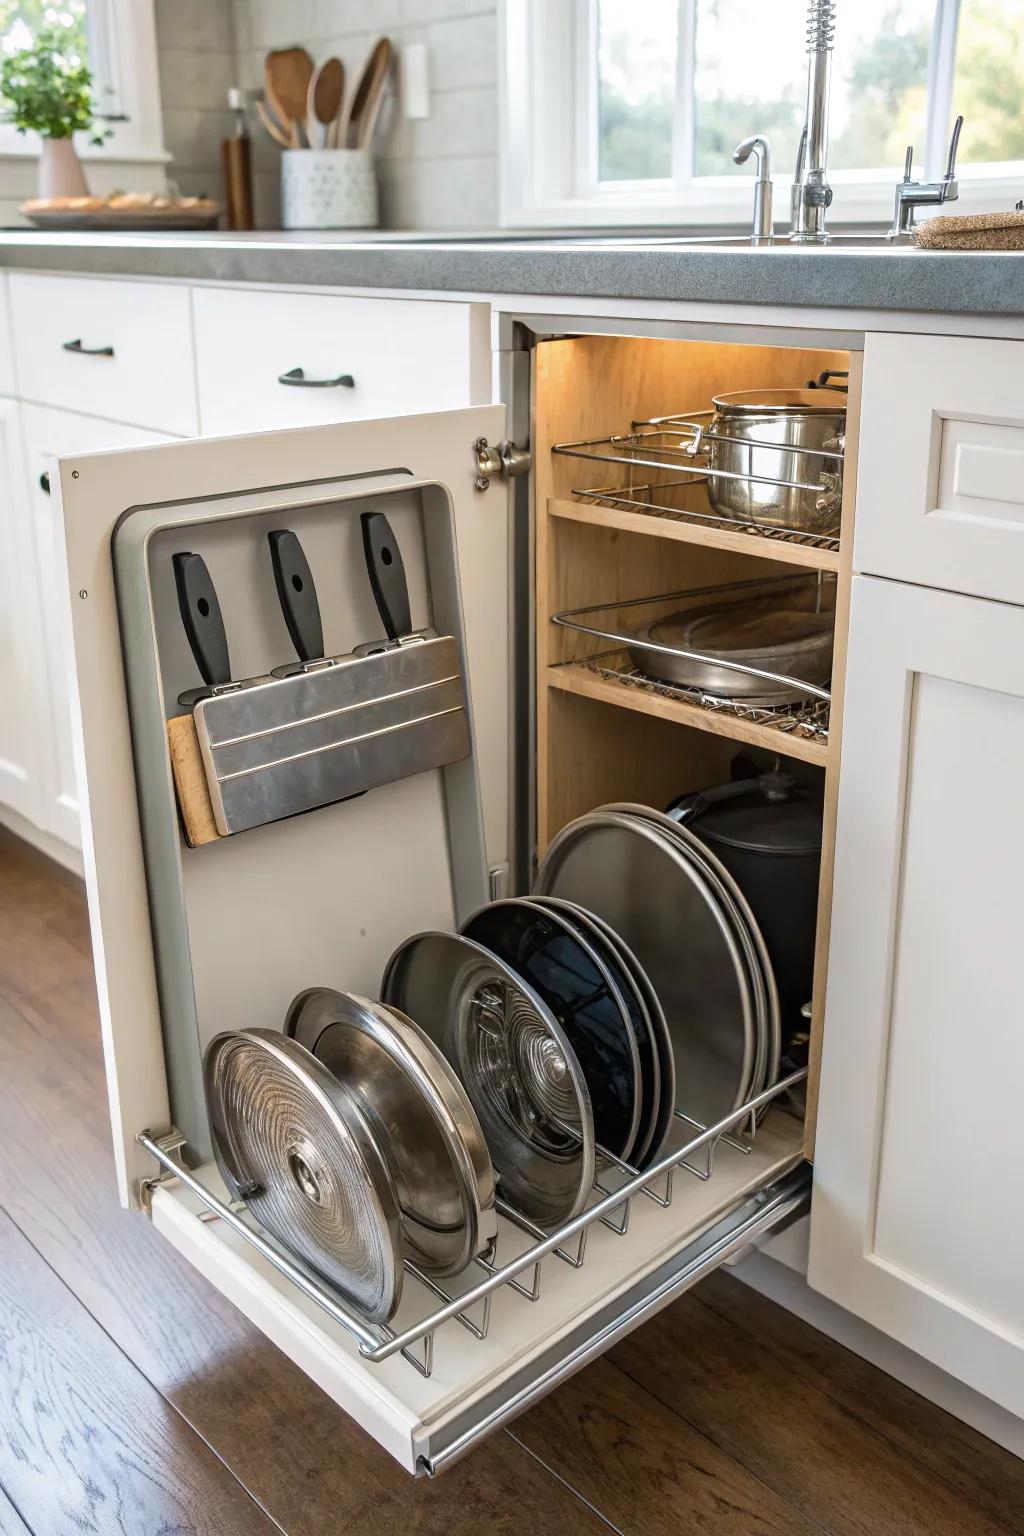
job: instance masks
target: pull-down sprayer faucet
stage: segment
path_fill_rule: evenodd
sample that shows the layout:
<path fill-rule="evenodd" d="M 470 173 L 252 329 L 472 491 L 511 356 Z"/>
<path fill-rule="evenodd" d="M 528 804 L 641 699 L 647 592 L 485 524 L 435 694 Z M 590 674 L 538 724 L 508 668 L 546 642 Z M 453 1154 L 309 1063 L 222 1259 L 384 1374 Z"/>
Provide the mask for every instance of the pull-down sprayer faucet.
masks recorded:
<path fill-rule="evenodd" d="M 835 35 L 836 0 L 809 0 L 806 38 L 809 61 L 805 120 L 801 136 L 792 193 L 790 240 L 796 243 L 825 243 L 830 239 L 826 226 L 826 212 L 834 194 L 825 177 L 828 142 L 829 81 L 832 49 Z"/>

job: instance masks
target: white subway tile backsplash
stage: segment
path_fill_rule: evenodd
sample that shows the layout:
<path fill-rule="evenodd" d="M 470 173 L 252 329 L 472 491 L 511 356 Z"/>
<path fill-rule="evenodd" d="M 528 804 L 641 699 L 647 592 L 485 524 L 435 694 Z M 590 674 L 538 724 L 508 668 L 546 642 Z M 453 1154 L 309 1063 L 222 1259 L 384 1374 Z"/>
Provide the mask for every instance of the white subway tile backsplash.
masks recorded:
<path fill-rule="evenodd" d="M 168 169 L 192 190 L 200 184 L 216 193 L 219 186 L 219 142 L 231 125 L 222 105 L 231 83 L 252 91 L 262 88 L 265 55 L 268 49 L 299 44 L 307 47 L 317 63 L 333 53 L 343 60 L 351 89 L 376 37 L 388 34 L 399 52 L 406 43 L 423 42 L 428 46 L 432 109 L 428 118 L 410 122 L 401 117 L 397 99 L 387 100 L 378 131 L 384 224 L 407 228 L 467 228 L 497 223 L 497 0 L 156 0 L 167 144 L 177 163 Z M 256 207 L 259 225 L 272 228 L 279 218 L 279 151 L 253 121 Z"/>
<path fill-rule="evenodd" d="M 183 48 L 161 48 L 159 58 L 161 97 L 164 108 L 224 109 L 227 105 L 227 92 L 234 83 L 234 59 L 230 53 L 211 51 L 194 52 Z"/>
<path fill-rule="evenodd" d="M 497 19 L 493 12 L 488 15 L 449 19 L 432 23 L 427 30 L 432 86 L 436 91 L 497 84 Z"/>

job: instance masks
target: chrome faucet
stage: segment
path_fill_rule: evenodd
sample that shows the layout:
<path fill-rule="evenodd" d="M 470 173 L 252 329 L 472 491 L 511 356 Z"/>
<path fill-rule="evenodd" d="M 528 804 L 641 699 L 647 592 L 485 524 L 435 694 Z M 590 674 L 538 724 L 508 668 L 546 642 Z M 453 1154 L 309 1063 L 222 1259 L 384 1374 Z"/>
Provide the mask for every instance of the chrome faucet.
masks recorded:
<path fill-rule="evenodd" d="M 772 242 L 774 231 L 773 219 L 770 144 L 764 136 L 754 135 L 743 140 L 734 151 L 733 160 L 738 165 L 744 164 L 753 153 L 757 175 L 754 186 L 754 204 L 751 242 L 755 245 Z"/>
<path fill-rule="evenodd" d="M 806 38 L 809 61 L 805 121 L 801 136 L 792 192 L 790 240 L 796 243 L 825 243 L 830 239 L 826 226 L 826 211 L 832 202 L 833 192 L 826 179 L 830 64 L 835 31 L 836 0 L 809 0 Z"/>
<path fill-rule="evenodd" d="M 964 118 L 958 114 L 953 130 L 949 148 L 945 173 L 940 180 L 933 182 L 917 182 L 912 179 L 913 161 L 913 146 L 907 146 L 903 179 L 896 187 L 893 224 L 887 233 L 887 239 L 893 242 L 910 239 L 916 226 L 916 209 L 925 206 L 939 206 L 958 199 L 958 183 L 955 175 L 958 146 Z"/>

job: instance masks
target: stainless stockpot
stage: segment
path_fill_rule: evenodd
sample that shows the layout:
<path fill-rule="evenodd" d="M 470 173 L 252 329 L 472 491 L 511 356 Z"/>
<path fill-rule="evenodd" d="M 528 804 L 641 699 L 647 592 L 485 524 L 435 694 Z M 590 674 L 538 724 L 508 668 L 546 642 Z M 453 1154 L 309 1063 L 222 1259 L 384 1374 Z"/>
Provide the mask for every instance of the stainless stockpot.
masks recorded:
<path fill-rule="evenodd" d="M 714 398 L 715 416 L 703 439 L 710 473 L 707 488 L 711 506 L 720 517 L 823 534 L 839 529 L 846 411 L 829 392 L 818 389 L 767 389 L 723 394 Z"/>

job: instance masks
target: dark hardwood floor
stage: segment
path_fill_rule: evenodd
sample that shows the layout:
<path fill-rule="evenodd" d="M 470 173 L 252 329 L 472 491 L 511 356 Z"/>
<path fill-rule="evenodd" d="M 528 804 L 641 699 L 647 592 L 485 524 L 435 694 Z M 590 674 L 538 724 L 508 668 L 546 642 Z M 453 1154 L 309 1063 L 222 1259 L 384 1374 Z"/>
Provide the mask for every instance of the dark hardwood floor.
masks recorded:
<path fill-rule="evenodd" d="M 77 882 L 0 829 L 0 1535 L 256 1536 L 283 1531 L 293 1536 L 463 1536 L 520 1532 L 640 1536 L 1001 1536 L 1024 1532 L 1024 1464 L 728 1276 L 712 1277 L 435 1482 L 414 1482 L 158 1237 L 143 1218 L 117 1206 L 84 897 Z"/>

